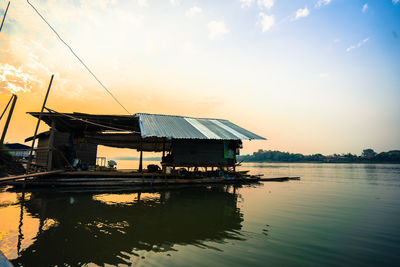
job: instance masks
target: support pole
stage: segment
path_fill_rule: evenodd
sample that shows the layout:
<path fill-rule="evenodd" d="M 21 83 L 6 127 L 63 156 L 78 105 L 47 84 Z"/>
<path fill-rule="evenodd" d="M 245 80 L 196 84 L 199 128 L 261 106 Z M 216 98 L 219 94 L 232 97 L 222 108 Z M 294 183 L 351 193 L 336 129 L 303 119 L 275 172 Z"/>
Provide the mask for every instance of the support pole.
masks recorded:
<path fill-rule="evenodd" d="M 53 81 L 54 75 L 54 73 L 51 77 L 49 85 L 47 91 L 42 107 L 38 120 L 34 134 L 32 142 L 31 151 L 30 149 L 29 159 L 27 165 L 27 171 L 29 171 L 31 165 L 33 152 L 36 139 L 42 115 L 42 113 L 45 107 L 49 93 Z"/>
<path fill-rule="evenodd" d="M 10 98 L 10 99 L 5 108 L 3 111 L 3 112 L 0 117 L 0 121 L 1 120 L 3 116 L 8 108 L 8 107 L 12 100 L 14 95 L 13 94 Z"/>
<path fill-rule="evenodd" d="M 52 122 L 50 132 L 48 147 L 49 151 L 48 153 L 48 157 L 47 170 L 50 171 L 52 170 L 53 164 L 52 165 L 53 159 L 53 154 L 54 148 L 53 150 L 54 144 L 55 126 L 55 122 L 53 119 Z"/>
<path fill-rule="evenodd" d="M 17 99 L 17 97 L 14 93 L 13 98 L 13 99 L 8 116 L 3 131 L 0 142 L 1 145 L 4 144 L 5 137 L 7 132 L 8 128 L 13 112 Z"/>
<path fill-rule="evenodd" d="M 166 157 L 165 156 L 166 145 L 166 141 L 164 137 L 163 139 L 163 145 L 162 158 Z"/>
<path fill-rule="evenodd" d="M 143 152 L 141 149 L 140 153 L 139 166 L 139 172 L 142 172 L 143 170 L 143 166 L 142 162 L 143 158 Z"/>
<path fill-rule="evenodd" d="M 7 14 L 8 9 L 10 4 L 10 0 L 7 5 L 7 7 L 4 14 L 0 28 L 0 32 L 1 32 L 5 19 L 5 18 Z"/>

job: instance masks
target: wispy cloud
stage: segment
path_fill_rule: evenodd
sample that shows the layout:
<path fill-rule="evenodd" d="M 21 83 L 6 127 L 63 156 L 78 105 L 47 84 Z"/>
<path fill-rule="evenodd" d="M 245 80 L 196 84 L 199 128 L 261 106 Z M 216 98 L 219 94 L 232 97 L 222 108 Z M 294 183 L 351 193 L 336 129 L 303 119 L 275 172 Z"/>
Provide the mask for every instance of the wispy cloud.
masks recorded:
<path fill-rule="evenodd" d="M 137 0 L 139 6 L 143 6 L 144 7 L 148 6 L 148 4 L 147 0 Z"/>
<path fill-rule="evenodd" d="M 393 5 L 394 4 L 398 4 L 400 1 L 400 0 L 392 0 Z"/>
<path fill-rule="evenodd" d="M 210 21 L 212 22 L 208 23 L 209 33 L 209 39 L 212 40 L 213 40 L 222 36 L 230 32 L 223 21 Z"/>
<path fill-rule="evenodd" d="M 180 5 L 180 0 L 170 0 L 171 5 L 175 6 Z"/>
<path fill-rule="evenodd" d="M 259 24 L 261 27 L 263 32 L 265 32 L 269 30 L 275 23 L 275 20 L 274 15 L 268 15 L 262 12 L 260 12 L 259 15 Z"/>
<path fill-rule="evenodd" d="M 249 7 L 253 4 L 254 0 L 240 0 L 241 5 L 243 8 L 248 7 Z"/>
<path fill-rule="evenodd" d="M 307 17 L 310 13 L 309 9 L 306 6 L 305 8 L 301 8 L 296 11 L 296 15 L 295 18 L 296 20 L 304 17 Z"/>
<path fill-rule="evenodd" d="M 186 11 L 186 16 L 189 17 L 194 17 L 202 13 L 202 9 L 199 7 L 195 6 Z"/>
<path fill-rule="evenodd" d="M 325 6 L 331 3 L 331 0 L 317 0 L 319 1 L 315 4 L 315 8 L 322 8 L 320 7 Z"/>
<path fill-rule="evenodd" d="M 258 2 L 257 2 L 259 7 L 267 9 L 271 9 L 274 5 L 274 0 L 258 0 Z"/>
<path fill-rule="evenodd" d="M 359 42 L 355 45 L 353 45 L 349 46 L 346 50 L 346 52 L 349 52 L 353 50 L 354 49 L 359 48 L 369 41 L 370 38 L 368 38 L 370 37 L 366 38 Z"/>
<path fill-rule="evenodd" d="M 366 12 L 368 8 L 368 4 L 366 3 L 365 3 L 362 8 L 362 12 L 365 13 Z"/>

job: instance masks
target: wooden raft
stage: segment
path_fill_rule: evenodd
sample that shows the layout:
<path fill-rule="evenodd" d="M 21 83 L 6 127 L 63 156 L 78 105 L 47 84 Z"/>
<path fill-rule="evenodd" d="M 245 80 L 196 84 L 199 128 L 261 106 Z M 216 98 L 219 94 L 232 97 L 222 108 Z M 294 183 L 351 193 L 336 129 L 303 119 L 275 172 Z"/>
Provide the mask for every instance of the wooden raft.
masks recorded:
<path fill-rule="evenodd" d="M 128 187 L 132 186 L 136 187 L 145 186 L 187 185 L 212 184 L 246 184 L 264 182 L 280 182 L 292 180 L 299 180 L 301 177 L 287 177 L 261 178 L 262 175 L 251 175 L 237 172 L 227 173 L 223 176 L 216 176 L 192 173 L 187 175 L 142 172 L 134 171 L 130 172 L 112 171 L 69 171 L 57 170 L 53 171 L 27 174 L 16 176 L 12 176 L 0 178 L 0 184 L 5 185 L 10 185 L 16 187 L 35 187 L 39 188 L 54 187 L 90 187 L 119 186 Z"/>

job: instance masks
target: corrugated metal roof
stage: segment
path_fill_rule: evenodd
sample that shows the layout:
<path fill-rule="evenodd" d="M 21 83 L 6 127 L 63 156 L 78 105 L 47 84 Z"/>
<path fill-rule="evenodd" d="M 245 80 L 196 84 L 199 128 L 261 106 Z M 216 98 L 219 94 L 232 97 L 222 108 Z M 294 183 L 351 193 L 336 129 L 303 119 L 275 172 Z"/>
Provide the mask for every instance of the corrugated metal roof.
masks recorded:
<path fill-rule="evenodd" d="M 262 137 L 244 129 L 234 124 L 227 120 L 218 119 L 196 118 L 177 116 L 152 114 L 138 113 L 135 116 L 139 118 L 139 124 L 142 137 L 162 137 L 178 139 L 208 139 L 231 140 L 248 140 L 257 139 L 266 140 Z"/>

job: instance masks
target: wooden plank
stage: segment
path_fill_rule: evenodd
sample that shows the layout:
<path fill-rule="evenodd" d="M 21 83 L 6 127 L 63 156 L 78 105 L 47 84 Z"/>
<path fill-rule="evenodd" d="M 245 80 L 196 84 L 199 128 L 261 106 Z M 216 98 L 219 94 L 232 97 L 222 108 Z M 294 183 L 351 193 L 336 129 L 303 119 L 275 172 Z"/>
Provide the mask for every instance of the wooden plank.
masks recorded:
<path fill-rule="evenodd" d="M 12 181 L 15 180 L 27 178 L 43 176 L 57 174 L 62 173 L 65 171 L 63 170 L 57 170 L 55 171 L 41 172 L 37 173 L 33 173 L 21 175 L 15 176 L 11 176 L 0 178 L 0 182 Z"/>

